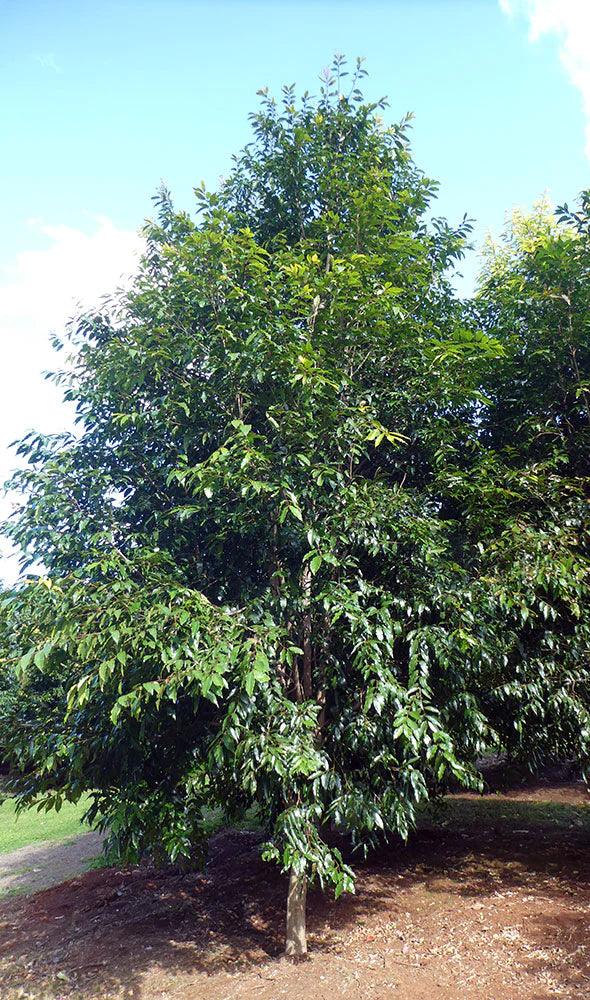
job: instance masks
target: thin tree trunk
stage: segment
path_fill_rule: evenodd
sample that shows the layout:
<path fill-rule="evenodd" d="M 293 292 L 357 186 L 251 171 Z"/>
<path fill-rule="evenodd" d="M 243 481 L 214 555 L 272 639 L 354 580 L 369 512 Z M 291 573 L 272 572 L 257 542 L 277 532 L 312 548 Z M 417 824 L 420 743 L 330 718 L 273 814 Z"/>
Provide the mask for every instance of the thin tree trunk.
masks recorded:
<path fill-rule="evenodd" d="M 295 961 L 302 961 L 307 958 L 306 917 L 307 878 L 305 874 L 299 875 L 292 871 L 290 874 L 287 901 L 286 932 L 286 938 L 285 955 Z"/>

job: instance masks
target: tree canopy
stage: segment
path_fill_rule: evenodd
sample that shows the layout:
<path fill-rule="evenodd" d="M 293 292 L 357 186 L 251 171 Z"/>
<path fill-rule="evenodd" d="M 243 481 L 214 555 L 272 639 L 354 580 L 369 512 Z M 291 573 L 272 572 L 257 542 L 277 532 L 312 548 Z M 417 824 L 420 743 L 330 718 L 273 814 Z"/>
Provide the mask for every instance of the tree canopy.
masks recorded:
<path fill-rule="evenodd" d="M 590 366 L 588 326 L 589 203 L 551 223 L 543 214 L 518 222 L 502 248 L 490 249 L 476 299 L 461 301 L 450 280 L 470 238 L 467 220 L 454 227 L 432 214 L 436 186 L 414 165 L 408 139 L 409 117 L 392 127 L 381 120 L 385 102 L 365 103 L 359 87 L 365 72 L 360 61 L 351 77 L 339 57 L 316 98 L 286 87 L 278 104 L 264 90 L 252 123 L 253 137 L 216 193 L 198 187 L 196 216 L 177 211 L 165 189 L 156 198 L 157 218 L 145 227 L 146 249 L 132 287 L 73 321 L 69 334 L 71 361 L 56 377 L 77 413 L 78 433 L 64 436 L 28 435 L 18 448 L 29 464 L 13 481 L 25 498 L 9 530 L 29 567 L 42 564 L 44 573 L 27 578 L 4 603 L 3 650 L 23 692 L 4 713 L 5 740 L 21 771 L 15 782 L 22 801 L 53 804 L 91 792 L 90 818 L 103 825 L 119 854 L 194 858 L 205 849 L 211 809 L 220 806 L 228 822 L 252 810 L 265 833 L 265 855 L 291 874 L 289 952 L 305 952 L 302 912 L 308 879 L 351 891 L 354 873 L 336 846 L 335 830 L 361 851 L 392 833 L 406 838 L 422 805 L 453 781 L 478 788 L 477 759 L 495 748 L 531 762 L 565 754 L 585 758 L 588 741 L 588 571 L 587 497 Z"/>

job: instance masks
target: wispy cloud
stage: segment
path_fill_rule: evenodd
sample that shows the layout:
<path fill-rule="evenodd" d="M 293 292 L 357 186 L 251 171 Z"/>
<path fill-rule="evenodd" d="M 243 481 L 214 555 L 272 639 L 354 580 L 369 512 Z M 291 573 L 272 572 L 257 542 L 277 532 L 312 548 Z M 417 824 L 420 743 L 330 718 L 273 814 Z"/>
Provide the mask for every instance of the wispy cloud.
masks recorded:
<path fill-rule="evenodd" d="M 57 61 L 55 54 L 52 51 L 34 55 L 35 60 L 43 69 L 47 69 L 57 74 L 62 74 L 62 67 Z"/>
<path fill-rule="evenodd" d="M 529 38 L 533 42 L 546 35 L 554 35 L 558 38 L 560 59 L 572 84 L 580 91 L 586 122 L 586 154 L 590 159 L 590 0 L 499 0 L 500 6 L 504 13 L 511 16 L 525 16 L 529 25 Z"/>
<path fill-rule="evenodd" d="M 110 219 L 93 217 L 88 232 L 63 225 L 48 225 L 37 219 L 28 221 L 37 244 L 41 235 L 47 246 L 18 253 L 9 266 L 0 271 L 0 487 L 16 463 L 16 455 L 7 445 L 33 428 L 50 432 L 61 431 L 71 426 L 72 416 L 63 405 L 57 388 L 43 378 L 43 370 L 59 367 L 63 359 L 54 355 L 49 342 L 50 331 L 62 332 L 77 303 L 87 306 L 97 302 L 101 295 L 113 291 L 125 276 L 133 272 L 143 244 L 137 233 L 116 227 Z M 8 548 L 0 542 L 0 578 L 11 579 L 15 574 L 15 564 L 8 559 Z M 9 513 L 10 502 L 0 500 L 0 520 Z"/>

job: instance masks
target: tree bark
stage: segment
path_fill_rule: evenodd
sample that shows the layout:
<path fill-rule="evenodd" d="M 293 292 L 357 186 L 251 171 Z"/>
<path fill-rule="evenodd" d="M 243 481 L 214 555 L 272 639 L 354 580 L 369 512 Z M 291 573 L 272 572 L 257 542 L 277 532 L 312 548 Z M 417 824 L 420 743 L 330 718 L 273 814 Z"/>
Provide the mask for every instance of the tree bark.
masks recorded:
<path fill-rule="evenodd" d="M 286 937 L 285 955 L 296 962 L 305 960 L 307 956 L 306 923 L 306 911 L 307 879 L 306 875 L 298 875 L 291 870 L 289 884 L 287 900 Z"/>

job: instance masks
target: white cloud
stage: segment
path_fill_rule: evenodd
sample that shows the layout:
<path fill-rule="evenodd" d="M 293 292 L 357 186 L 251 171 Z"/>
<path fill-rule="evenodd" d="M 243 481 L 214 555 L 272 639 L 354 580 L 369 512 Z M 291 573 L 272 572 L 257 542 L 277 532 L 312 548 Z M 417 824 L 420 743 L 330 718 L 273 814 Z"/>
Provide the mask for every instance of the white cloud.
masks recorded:
<path fill-rule="evenodd" d="M 499 0 L 501 9 L 508 15 L 525 15 L 529 23 L 529 37 L 533 42 L 545 35 L 556 35 L 559 40 L 560 59 L 571 81 L 581 94 L 586 123 L 586 154 L 590 159 L 590 0 Z"/>
<path fill-rule="evenodd" d="M 9 265 L 0 271 L 0 486 L 16 465 L 16 457 L 8 444 L 32 429 L 54 432 L 66 429 L 72 424 L 72 413 L 63 405 L 58 389 L 43 378 L 42 371 L 60 367 L 64 360 L 52 351 L 49 340 L 50 331 L 60 334 L 79 302 L 82 306 L 92 305 L 104 294 L 113 291 L 125 276 L 134 272 L 143 241 L 136 233 L 118 228 L 108 218 L 93 218 L 89 232 L 62 225 L 48 225 L 39 220 L 28 220 L 37 244 L 40 236 L 46 241 L 46 247 L 20 252 Z M 0 566 L 0 580 L 14 577 L 14 565 L 7 562 L 4 548 L 5 561 Z M 9 511 L 9 500 L 0 502 L 0 520 Z"/>
<path fill-rule="evenodd" d="M 57 74 L 61 74 L 62 70 L 61 66 L 59 65 L 53 52 L 48 52 L 39 54 L 34 57 L 36 62 L 44 69 L 48 69 Z"/>

